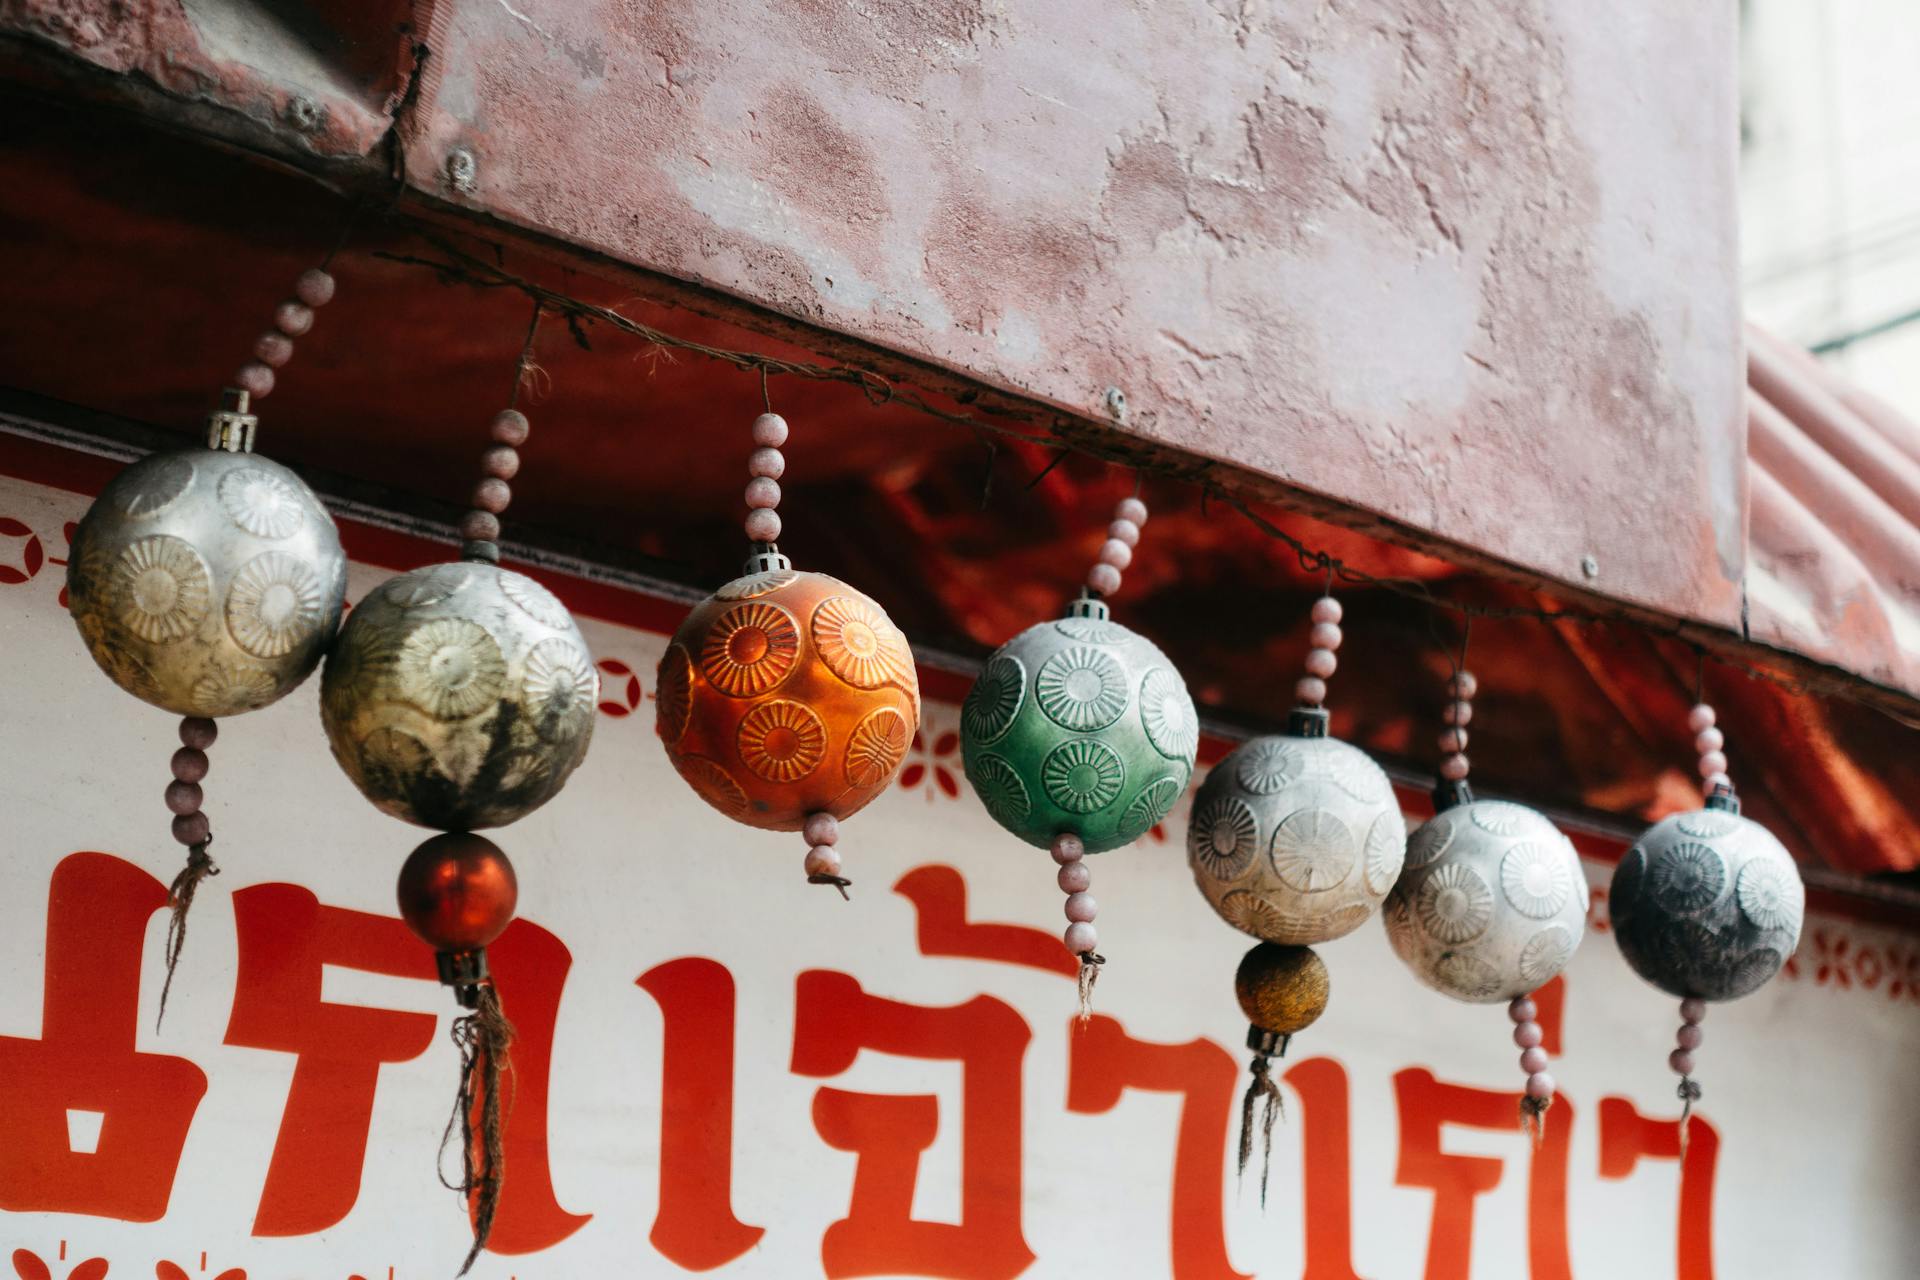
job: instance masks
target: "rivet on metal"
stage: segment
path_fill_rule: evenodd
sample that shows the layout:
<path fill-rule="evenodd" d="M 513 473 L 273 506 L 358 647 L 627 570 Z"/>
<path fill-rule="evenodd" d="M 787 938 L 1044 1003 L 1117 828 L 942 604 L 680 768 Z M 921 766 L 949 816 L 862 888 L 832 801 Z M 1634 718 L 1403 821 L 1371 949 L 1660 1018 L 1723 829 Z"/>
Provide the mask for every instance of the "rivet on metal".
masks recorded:
<path fill-rule="evenodd" d="M 1581 564 L 1581 570 L 1584 576 L 1589 579 L 1594 579 L 1599 576 L 1600 568 L 1596 557 L 1590 554 L 1582 557 Z"/>
<path fill-rule="evenodd" d="M 1105 393 L 1104 399 L 1107 410 L 1116 421 L 1124 421 L 1127 414 L 1127 402 L 1125 394 L 1118 386 L 1108 387 Z"/>
<path fill-rule="evenodd" d="M 445 166 L 449 181 L 455 190 L 464 193 L 470 193 L 475 189 L 477 182 L 477 162 L 473 154 L 465 148 L 457 148 L 448 154 Z"/>
<path fill-rule="evenodd" d="M 287 101 L 285 108 L 285 116 L 289 124 L 298 131 L 305 133 L 317 132 L 324 120 L 324 111 L 314 99 L 305 95 L 296 95 Z"/>

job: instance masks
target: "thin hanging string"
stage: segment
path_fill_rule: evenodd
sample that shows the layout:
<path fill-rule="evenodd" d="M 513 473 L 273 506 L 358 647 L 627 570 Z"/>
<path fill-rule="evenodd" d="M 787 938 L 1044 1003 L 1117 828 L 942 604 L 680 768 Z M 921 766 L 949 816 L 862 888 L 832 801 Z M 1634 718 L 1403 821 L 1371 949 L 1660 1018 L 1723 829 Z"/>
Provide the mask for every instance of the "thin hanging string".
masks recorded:
<path fill-rule="evenodd" d="M 207 839 L 189 847 L 187 861 L 171 883 L 168 898 L 170 913 L 164 951 L 166 972 L 156 1020 L 156 1032 L 162 1024 L 180 956 L 186 940 L 188 918 L 198 887 L 206 878 L 219 874 L 219 869 L 209 854 L 212 838 L 210 834 Z"/>
<path fill-rule="evenodd" d="M 457 1275 L 464 1276 L 485 1248 L 491 1233 L 504 1180 L 504 1128 L 501 1099 L 503 1073 L 510 1069 L 509 1051 L 516 1031 L 506 1018 L 492 982 L 483 982 L 477 986 L 475 1011 L 454 1021 L 449 1034 L 461 1052 L 461 1083 L 441 1144 L 441 1182 L 471 1204 L 473 1243 Z M 462 1151 L 462 1171 L 459 1183 L 448 1182 L 444 1170 L 445 1150 L 458 1128 Z M 482 1115 L 477 1134 L 473 1116 L 477 1104 Z"/>
<path fill-rule="evenodd" d="M 355 200 L 344 217 L 332 243 L 320 263 L 319 270 L 328 271 L 337 256 L 345 246 L 354 227 L 366 204 L 366 199 L 363 197 Z"/>
<path fill-rule="evenodd" d="M 1137 460 L 1123 459 L 1091 435 L 1064 446 L 1054 428 L 1056 418 L 1041 411 L 1025 412 L 1009 406 L 990 409 L 996 420 L 944 410 L 870 369 L 793 360 L 695 342 L 527 279 L 466 251 L 433 229 L 396 218 L 440 257 L 375 250 L 373 257 L 429 270 L 446 283 L 517 290 L 573 322 L 599 322 L 662 349 L 685 351 L 767 377 L 776 374 L 855 385 L 873 405 L 899 404 L 946 423 L 1057 450 L 1056 455 L 1029 484 L 1029 488 L 1073 452 L 1199 486 L 1204 499 L 1213 494 L 1214 482 L 1204 472 L 1139 466 Z M 1308 573 L 1325 569 L 1342 582 L 1398 594 L 1436 609 L 1470 618 L 1533 620 L 1548 625 L 1622 625 L 1656 638 L 1683 639 L 1698 624 L 1656 624 L 1624 608 L 1608 609 L 1566 604 L 1550 608 L 1477 605 L 1440 595 L 1424 580 L 1373 575 L 1314 548 L 1252 509 L 1245 500 L 1223 491 L 1218 496 L 1260 532 L 1288 546 Z M 1862 703 L 1903 724 L 1920 724 L 1860 694 L 1854 683 L 1840 678 L 1797 680 L 1703 649 L 1701 656 L 1793 694 L 1818 693 Z M 503 246 L 488 242 L 496 257 L 504 257 Z"/>
<path fill-rule="evenodd" d="M 1077 1025 L 1083 1030 L 1089 1023 L 1092 1013 L 1092 997 L 1102 967 L 1106 961 L 1103 955 L 1093 952 L 1084 952 L 1079 955 L 1080 964 L 1077 977 L 1078 997 Z"/>
<path fill-rule="evenodd" d="M 1263 1210 L 1266 1206 L 1271 1160 L 1272 1135 L 1276 1120 L 1284 1116 L 1284 1103 L 1281 1091 L 1271 1074 L 1269 1056 L 1263 1053 L 1256 1053 L 1248 1067 L 1252 1078 L 1243 1096 L 1238 1151 L 1237 1177 L 1243 1178 L 1252 1153 L 1254 1134 L 1254 1115 L 1256 1102 L 1263 1103 L 1260 1129 L 1262 1142 L 1262 1164 L 1260 1182 L 1260 1202 Z"/>
<path fill-rule="evenodd" d="M 1701 1086 L 1689 1076 L 1681 1079 L 1675 1094 L 1684 1103 L 1678 1130 L 1679 1162 L 1683 1170 L 1689 1149 L 1690 1122 L 1694 1103 L 1701 1099 L 1703 1092 Z"/>
<path fill-rule="evenodd" d="M 539 378 L 543 373 L 531 358 L 544 310 L 543 304 L 536 300 L 516 364 L 513 385 L 510 392 L 508 409 L 515 409 L 523 387 L 529 384 L 530 378 Z"/>
<path fill-rule="evenodd" d="M 759 370 L 764 412 L 772 413 L 770 394 L 768 370 L 764 366 Z"/>

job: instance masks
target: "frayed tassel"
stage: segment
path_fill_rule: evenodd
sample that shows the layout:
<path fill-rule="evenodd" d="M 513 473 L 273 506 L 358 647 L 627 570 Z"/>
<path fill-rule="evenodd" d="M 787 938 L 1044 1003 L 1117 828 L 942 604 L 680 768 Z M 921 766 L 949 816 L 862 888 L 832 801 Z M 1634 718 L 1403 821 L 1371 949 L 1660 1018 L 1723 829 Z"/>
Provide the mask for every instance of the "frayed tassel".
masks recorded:
<path fill-rule="evenodd" d="M 1092 1014 L 1091 998 L 1102 966 L 1105 962 L 1105 957 L 1090 951 L 1079 955 L 1080 965 L 1078 976 L 1078 1007 L 1077 1020 L 1079 1027 L 1084 1029 L 1090 1021 Z"/>
<path fill-rule="evenodd" d="M 1683 1167 L 1686 1160 L 1689 1144 L 1690 1121 L 1693 1104 L 1702 1097 L 1702 1090 L 1700 1085 L 1689 1077 L 1683 1077 L 1676 1091 L 1676 1096 L 1683 1100 L 1683 1110 L 1679 1122 L 1678 1140 L 1679 1144 L 1679 1161 Z"/>
<path fill-rule="evenodd" d="M 828 885 L 837 889 L 844 900 L 850 901 L 850 896 L 847 891 L 851 884 L 851 880 L 837 875 L 821 874 L 809 874 L 807 883 L 815 885 Z"/>
<path fill-rule="evenodd" d="M 198 888 L 206 878 L 219 874 L 219 869 L 208 852 L 213 839 L 206 840 L 189 847 L 187 861 L 169 886 L 168 903 L 171 911 L 164 950 L 166 974 L 156 1020 L 156 1032 L 163 1022 L 172 983 L 187 934 L 188 916 Z"/>
<path fill-rule="evenodd" d="M 1284 1116 L 1284 1101 L 1278 1085 L 1271 1077 L 1269 1057 L 1265 1054 L 1256 1054 L 1248 1067 L 1253 1078 L 1243 1096 L 1238 1155 L 1238 1176 L 1244 1177 L 1252 1153 L 1254 1112 L 1257 1100 L 1263 1102 L 1261 1133 L 1263 1150 L 1260 1184 L 1260 1198 L 1263 1211 L 1266 1204 L 1270 1169 L 1272 1134 L 1277 1119 Z"/>
<path fill-rule="evenodd" d="M 504 1180 L 504 1154 L 501 1088 L 503 1072 L 510 1068 L 509 1053 L 515 1031 L 504 1015 L 495 987 L 488 981 L 473 988 L 473 1013 L 455 1020 L 450 1031 L 461 1053 L 461 1085 L 441 1144 L 441 1158 L 457 1127 L 462 1145 L 462 1177 L 457 1185 L 440 1175 L 444 1185 L 471 1200 L 474 1242 L 457 1275 L 466 1275 L 488 1243 Z M 475 1133 L 474 1116 L 476 1101 L 481 1113 L 479 1132 Z"/>
<path fill-rule="evenodd" d="M 1534 1147 L 1538 1148 L 1544 1139 L 1546 1131 L 1546 1115 L 1552 1104 L 1552 1098 L 1539 1099 L 1529 1096 L 1522 1096 L 1519 1106 L 1521 1130 L 1530 1136 Z"/>

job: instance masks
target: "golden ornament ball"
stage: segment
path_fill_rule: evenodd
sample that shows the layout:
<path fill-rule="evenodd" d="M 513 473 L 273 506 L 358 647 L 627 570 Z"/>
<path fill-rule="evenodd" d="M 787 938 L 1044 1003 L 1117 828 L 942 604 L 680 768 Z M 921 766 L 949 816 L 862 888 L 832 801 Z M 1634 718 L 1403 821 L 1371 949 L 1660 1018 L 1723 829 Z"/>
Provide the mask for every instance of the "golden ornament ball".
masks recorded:
<path fill-rule="evenodd" d="M 1235 991 L 1244 1013 L 1255 1026 L 1277 1035 L 1290 1036 L 1312 1025 L 1325 1010 L 1330 994 L 1329 974 L 1321 958 L 1309 947 L 1262 943 L 1250 949 L 1242 959 L 1235 976 Z"/>

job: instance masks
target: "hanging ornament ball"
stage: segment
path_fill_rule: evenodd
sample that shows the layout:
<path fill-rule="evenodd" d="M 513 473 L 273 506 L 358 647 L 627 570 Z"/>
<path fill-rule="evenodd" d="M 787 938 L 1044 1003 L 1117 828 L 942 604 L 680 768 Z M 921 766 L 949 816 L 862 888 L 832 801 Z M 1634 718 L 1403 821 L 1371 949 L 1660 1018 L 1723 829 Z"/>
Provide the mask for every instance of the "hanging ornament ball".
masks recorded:
<path fill-rule="evenodd" d="M 491 944 L 511 923 L 517 906 L 517 878 L 508 857 L 489 839 L 465 831 L 434 835 L 415 849 L 404 863 L 398 878 L 397 895 L 400 914 L 415 934 L 436 951 L 454 953 L 474 952 Z"/>
<path fill-rule="evenodd" d="M 1805 889 L 1791 855 L 1768 830 L 1733 810 L 1710 805 L 1706 809 L 1669 816 L 1648 830 L 1616 867 L 1608 899 L 1611 923 L 1625 959 L 1640 976 L 1670 995 L 1720 1001 L 1748 995 L 1771 979 L 1797 947 L 1804 913 Z"/>
<path fill-rule="evenodd" d="M 768 551 L 754 557 L 748 574 L 725 585 L 691 612 L 674 636 L 659 664 L 656 728 L 676 769 L 701 797 L 730 818 L 760 829 L 798 832 L 818 812 L 842 820 L 866 806 L 892 782 L 919 727 L 920 700 L 914 659 L 904 636 L 874 600 L 826 574 L 794 571 L 785 556 Z"/>
<path fill-rule="evenodd" d="M 1363 751 L 1324 734 L 1324 712 L 1296 710 L 1293 729 L 1312 731 L 1265 737 L 1243 743 L 1214 767 L 1197 793 L 1187 835 L 1189 862 L 1198 887 L 1216 911 L 1235 928 L 1266 941 L 1296 946 L 1332 940 L 1354 931 L 1370 917 L 1398 879 L 1407 847 L 1404 823 L 1388 777 Z"/>
<path fill-rule="evenodd" d="M 598 675 L 580 631 L 561 601 L 532 579 L 486 562 L 456 562 L 425 567 L 391 578 L 356 606 L 329 655 L 322 677 L 322 717 L 335 757 L 361 792 L 381 811 L 416 824 L 454 831 L 505 825 L 537 809 L 557 794 L 587 751 L 597 699 Z"/>
<path fill-rule="evenodd" d="M 289 469 L 252 453 L 207 448 L 151 455 L 118 473 L 83 516 L 73 536 L 67 579 L 71 614 L 94 660 L 121 688 L 158 707 L 183 716 L 224 717 L 267 706 L 295 688 L 317 665 L 340 624 L 348 569 L 335 525 L 312 491 Z"/>
<path fill-rule="evenodd" d="M 1386 902 L 1382 916 L 1394 951 L 1422 982 L 1444 994 L 1473 1003 L 1504 1002 L 1535 991 L 1561 972 L 1583 937 L 1589 895 L 1584 873 L 1572 843 L 1544 816 L 1519 804 L 1477 799 L 1452 806 L 1422 825 L 1408 840 L 1404 869 Z"/>
<path fill-rule="evenodd" d="M 1125 846 L 1158 824 L 1179 800 L 1192 773 L 1198 741 L 1198 717 L 1183 680 L 1166 655 L 1150 641 L 1110 620 L 1105 603 L 1086 597 L 1072 603 L 1065 618 L 1034 625 L 1010 640 L 990 657 L 963 704 L 961 722 L 965 774 L 992 817 L 1012 834 L 1039 848 L 1051 848 L 1058 834 L 1076 834 L 1089 854 Z"/>
<path fill-rule="evenodd" d="M 1251 1023 L 1265 1031 L 1285 1037 L 1294 1034 L 1314 1023 L 1327 1007 L 1330 993 L 1329 975 L 1323 960 L 1309 947 L 1262 943 L 1247 951 L 1235 974 L 1235 989 L 1240 1005 Z"/>

